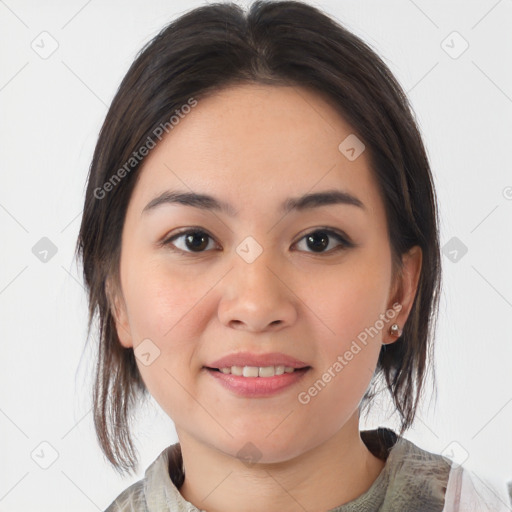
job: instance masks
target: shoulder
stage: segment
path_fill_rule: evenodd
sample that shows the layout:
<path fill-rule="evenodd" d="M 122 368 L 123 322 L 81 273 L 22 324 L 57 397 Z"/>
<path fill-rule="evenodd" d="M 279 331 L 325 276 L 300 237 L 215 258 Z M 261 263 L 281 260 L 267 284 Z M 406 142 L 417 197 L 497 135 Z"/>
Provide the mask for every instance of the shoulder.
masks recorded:
<path fill-rule="evenodd" d="M 444 512 L 510 512 L 512 509 L 512 501 L 504 485 L 500 487 L 495 483 L 490 481 L 486 475 L 480 474 L 474 471 L 459 465 L 453 465 L 450 475 L 446 492 L 446 496 Z"/>
<path fill-rule="evenodd" d="M 361 436 L 370 451 L 376 456 L 385 461 L 385 465 L 374 486 L 378 487 L 380 511 L 406 510 L 409 512 L 424 511 L 442 512 L 451 466 L 450 462 L 441 455 L 424 450 L 409 440 L 396 434 L 390 429 L 381 427 L 374 430 L 360 432 Z"/>
<path fill-rule="evenodd" d="M 176 443 L 165 448 L 147 468 L 143 478 L 137 481 L 120 493 L 104 512 L 145 512 L 159 510 L 181 510 L 186 503 L 180 494 L 178 489 L 183 476 L 181 453 L 179 443 Z"/>
<path fill-rule="evenodd" d="M 379 452 L 386 458 L 385 475 L 388 484 L 383 504 L 383 510 L 434 510 L 442 512 L 511 512 L 512 508 L 509 495 L 504 486 L 500 488 L 481 475 L 463 466 L 457 464 L 445 456 L 422 449 L 413 442 L 396 434 L 388 429 L 380 428 L 365 435 L 373 435 L 372 451 Z"/>
<path fill-rule="evenodd" d="M 141 479 L 130 486 L 120 493 L 104 512 L 147 512 L 147 506 L 145 498 L 144 485 L 144 479 Z"/>
<path fill-rule="evenodd" d="M 441 455 L 421 448 L 411 441 L 399 436 L 390 452 L 388 460 L 390 476 L 390 487 L 391 493 L 389 497 L 396 510 L 442 510 L 451 470 L 451 462 Z"/>

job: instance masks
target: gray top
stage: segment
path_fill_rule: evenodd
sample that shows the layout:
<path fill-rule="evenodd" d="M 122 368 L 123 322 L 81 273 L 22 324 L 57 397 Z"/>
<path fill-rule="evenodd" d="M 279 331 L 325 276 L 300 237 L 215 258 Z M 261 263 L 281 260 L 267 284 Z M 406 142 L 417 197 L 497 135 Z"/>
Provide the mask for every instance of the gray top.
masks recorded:
<path fill-rule="evenodd" d="M 353 500 L 334 508 L 327 512 L 450 512 L 474 510 L 462 507 L 467 501 L 479 511 L 509 511 L 508 502 L 500 504 L 496 499 L 497 493 L 488 494 L 485 501 L 481 490 L 475 488 L 476 480 L 469 477 L 471 473 L 442 456 L 423 450 L 410 441 L 385 428 L 379 428 L 360 432 L 362 440 L 374 455 L 386 461 L 384 468 L 368 490 Z M 179 490 L 184 480 L 184 473 L 180 445 L 177 443 L 167 447 L 147 469 L 144 478 L 136 482 L 123 491 L 104 512 L 198 512 L 203 511 L 184 499 Z"/>

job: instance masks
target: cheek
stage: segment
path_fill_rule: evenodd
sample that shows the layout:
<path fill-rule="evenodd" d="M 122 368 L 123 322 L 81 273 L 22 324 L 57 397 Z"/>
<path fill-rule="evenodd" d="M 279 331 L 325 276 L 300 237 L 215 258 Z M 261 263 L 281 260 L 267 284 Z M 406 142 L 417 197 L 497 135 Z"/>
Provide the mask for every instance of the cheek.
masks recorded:
<path fill-rule="evenodd" d="M 318 335 L 317 351 L 319 356 L 316 371 L 301 388 L 302 393 L 298 401 L 310 409 L 311 427 L 320 431 L 328 424 L 334 429 L 341 427 L 350 415 L 355 411 L 370 383 L 375 370 L 382 345 L 382 326 L 378 316 L 383 312 L 379 307 L 380 303 L 364 293 L 353 295 L 351 299 L 343 296 L 328 305 L 330 316 L 327 320 L 335 335 L 323 328 L 323 336 Z"/>
<path fill-rule="evenodd" d="M 163 263 L 141 258 L 133 258 L 131 265 L 125 265 L 123 286 L 128 306 L 128 315 L 138 369 L 150 393 L 166 412 L 170 415 L 192 412 L 191 396 L 183 390 L 193 390 L 193 385 L 190 368 L 190 361 L 194 359 L 201 333 L 205 327 L 203 323 L 207 315 L 201 314 L 205 305 L 200 299 L 205 295 L 207 288 L 198 282 L 170 273 Z M 143 358 L 143 353 L 150 354 Z"/>
<path fill-rule="evenodd" d="M 335 422 L 358 405 L 373 376 L 382 344 L 383 331 L 391 326 L 392 318 L 386 318 L 387 297 L 390 275 L 387 271 L 387 258 L 370 258 L 362 255 L 349 265 L 339 266 L 339 271 L 316 280 L 316 285 L 307 296 L 306 304 L 310 305 L 317 317 L 321 319 L 316 330 L 317 348 L 320 363 L 314 376 L 306 385 L 314 388 L 304 389 L 311 398 L 312 406 L 320 408 L 326 407 Z"/>
<path fill-rule="evenodd" d="M 389 275 L 384 267 L 365 265 L 360 260 L 357 264 L 340 268 L 338 272 L 322 277 L 306 296 L 306 303 L 321 320 L 323 325 L 323 337 L 327 342 L 326 346 L 330 353 L 348 349 L 352 340 L 357 339 L 364 341 L 365 337 L 381 344 L 383 326 L 380 320 L 386 311 L 389 286 Z"/>
<path fill-rule="evenodd" d="M 164 411 L 172 418 L 186 417 L 194 413 L 194 405 L 189 393 L 195 393 L 191 364 L 197 349 L 196 325 L 189 321 L 186 304 L 180 302 L 178 297 L 170 291 L 163 289 L 161 284 L 147 280 L 134 301 L 136 309 L 133 316 L 134 320 L 133 331 L 144 344 L 135 348 L 137 366 L 148 391 Z M 145 360 L 145 353 L 149 353 Z M 150 358 L 149 364 L 145 363 Z"/>
<path fill-rule="evenodd" d="M 205 295 L 209 287 L 205 284 L 201 285 L 200 280 L 184 279 L 184 273 L 173 272 L 162 262 L 149 259 L 145 262 L 141 257 L 136 264 L 127 265 L 125 278 L 127 301 L 129 305 L 129 316 L 132 332 L 136 333 L 139 339 L 152 338 L 167 345 L 175 340 L 182 340 L 183 336 L 177 333 L 200 327 L 197 322 L 194 314 L 196 310 L 201 308 L 200 298 Z"/>

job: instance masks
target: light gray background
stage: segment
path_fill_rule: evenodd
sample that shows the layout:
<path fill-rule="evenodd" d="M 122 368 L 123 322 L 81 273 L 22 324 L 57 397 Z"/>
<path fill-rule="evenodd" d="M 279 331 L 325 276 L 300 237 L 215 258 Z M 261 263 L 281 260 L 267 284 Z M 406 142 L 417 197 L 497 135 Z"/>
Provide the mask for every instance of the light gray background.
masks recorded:
<path fill-rule="evenodd" d="M 198 1 L 45 1 L 0 0 L 1 65 L 0 70 L 1 168 L 0 215 L 2 238 L 0 256 L 1 371 L 0 418 L 0 511 L 102 511 L 125 487 L 142 477 L 145 469 L 167 445 L 177 440 L 172 423 L 156 404 L 140 413 L 135 435 L 141 455 L 139 475 L 122 481 L 110 468 L 97 445 L 92 424 L 90 389 L 93 363 L 88 352 L 79 364 L 85 340 L 87 302 L 73 252 L 80 221 L 86 175 L 99 130 L 114 93 L 138 50 L 175 16 L 202 3 Z M 512 317 L 512 168 L 510 156 L 512 128 L 512 1 L 342 1 L 314 2 L 368 42 L 383 57 L 410 96 L 429 153 L 441 207 L 441 243 L 464 244 L 468 251 L 443 255 L 444 283 L 437 343 L 438 401 L 420 410 L 415 427 L 405 435 L 423 448 L 465 459 L 464 464 L 497 482 L 512 479 L 512 340 L 510 324 Z M 31 250 L 45 236 L 57 247 L 57 254 L 42 263 Z M 397 425 L 386 413 L 376 410 L 362 428 Z M 44 60 L 30 45 L 51 50 L 51 37 L 59 44 L 55 52 Z M 456 30 L 470 46 L 459 56 L 464 41 L 452 32 Z M 50 463 L 54 452 L 59 456 L 46 470 L 39 466 Z"/>

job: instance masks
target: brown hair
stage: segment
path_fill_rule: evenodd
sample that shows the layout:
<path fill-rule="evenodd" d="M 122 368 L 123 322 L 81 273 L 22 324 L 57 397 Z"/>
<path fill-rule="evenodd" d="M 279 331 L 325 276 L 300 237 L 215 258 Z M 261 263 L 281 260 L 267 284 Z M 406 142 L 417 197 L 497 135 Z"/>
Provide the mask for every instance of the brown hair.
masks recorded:
<path fill-rule="evenodd" d="M 374 378 L 362 401 L 366 405 L 375 395 L 374 380 L 382 375 L 401 420 L 401 434 L 412 425 L 425 378 L 437 316 L 441 275 L 437 207 L 433 181 L 426 152 L 406 95 L 381 58 L 365 43 L 333 19 L 314 7 L 297 1 L 255 1 L 246 12 L 235 4 L 220 3 L 203 6 L 189 11 L 165 27 L 140 51 L 121 83 L 109 109 L 98 138 L 89 173 L 82 220 L 76 250 L 82 262 L 89 303 L 88 339 L 95 314 L 99 317 L 99 344 L 93 393 L 94 423 L 101 449 L 118 472 L 134 472 L 137 463 L 129 427 L 129 418 L 134 406 L 149 395 L 136 365 L 133 349 L 126 349 L 119 342 L 112 312 L 112 299 L 105 285 L 111 279 L 115 289 L 120 291 L 119 270 L 121 236 L 125 215 L 141 162 L 138 149 L 145 145 L 160 125 L 169 128 L 169 117 L 194 97 L 196 101 L 225 86 L 248 83 L 307 87 L 326 99 L 350 125 L 366 146 L 374 175 L 385 205 L 394 271 L 400 273 L 401 255 L 416 244 L 422 249 L 422 266 L 416 297 L 401 336 L 396 342 L 382 346 Z"/>

